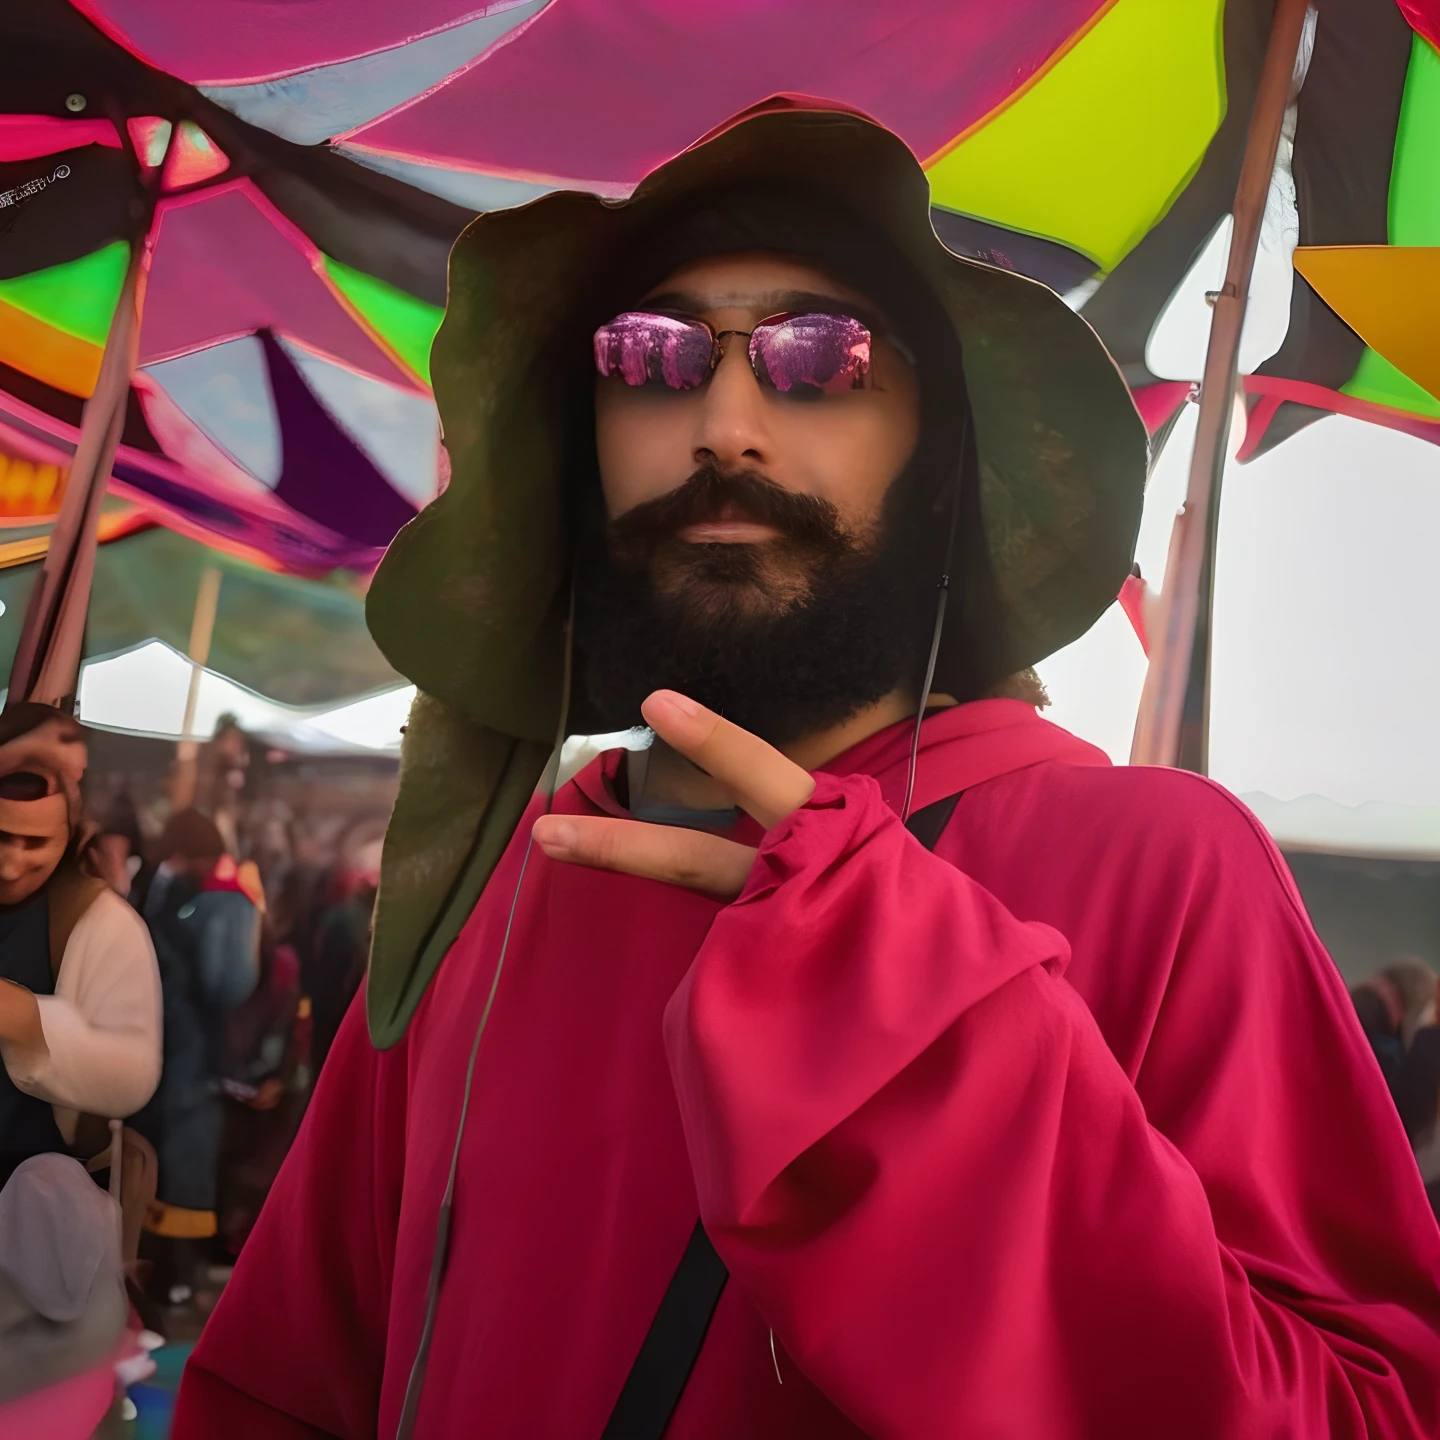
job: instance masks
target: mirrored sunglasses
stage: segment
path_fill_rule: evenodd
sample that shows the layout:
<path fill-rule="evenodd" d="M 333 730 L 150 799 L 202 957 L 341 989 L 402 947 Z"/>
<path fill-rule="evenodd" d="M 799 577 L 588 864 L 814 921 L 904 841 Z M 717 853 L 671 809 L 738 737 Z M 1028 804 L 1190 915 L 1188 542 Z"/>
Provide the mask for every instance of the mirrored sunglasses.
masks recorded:
<path fill-rule="evenodd" d="M 872 333 L 861 321 L 846 315 L 820 312 L 779 314 L 760 321 L 752 331 L 728 330 L 717 332 L 703 321 L 637 310 L 618 315 L 594 333 L 595 368 L 602 377 L 618 377 L 631 387 L 656 384 L 675 391 L 695 390 L 707 381 L 724 354 L 724 342 L 731 336 L 746 337 L 749 360 L 758 382 L 764 387 L 789 395 L 833 395 L 864 387 L 871 368 Z"/>

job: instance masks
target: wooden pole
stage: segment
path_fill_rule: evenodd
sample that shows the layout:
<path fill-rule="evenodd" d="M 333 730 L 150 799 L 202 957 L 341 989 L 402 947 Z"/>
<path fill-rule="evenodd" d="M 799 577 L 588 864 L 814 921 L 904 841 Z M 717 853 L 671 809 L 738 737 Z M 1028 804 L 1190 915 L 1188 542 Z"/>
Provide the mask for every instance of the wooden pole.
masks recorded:
<path fill-rule="evenodd" d="M 223 573 L 213 565 L 202 572 L 198 586 L 188 651 L 192 666 L 182 725 L 182 733 L 177 748 L 171 799 L 173 812 L 185 809 L 194 803 L 197 783 L 199 743 L 194 736 L 194 726 L 200 687 L 212 640 Z"/>
<path fill-rule="evenodd" d="M 1208 693 L 1214 566 L 1221 483 L 1226 462 L 1241 338 L 1250 282 L 1280 136 L 1306 20 L 1307 0 L 1277 0 L 1246 142 L 1233 209 L 1233 226 L 1224 284 L 1215 299 L 1185 503 L 1174 524 L 1161 601 L 1161 623 L 1154 638 L 1131 754 L 1132 763 L 1176 765 L 1205 774 L 1208 764 Z"/>

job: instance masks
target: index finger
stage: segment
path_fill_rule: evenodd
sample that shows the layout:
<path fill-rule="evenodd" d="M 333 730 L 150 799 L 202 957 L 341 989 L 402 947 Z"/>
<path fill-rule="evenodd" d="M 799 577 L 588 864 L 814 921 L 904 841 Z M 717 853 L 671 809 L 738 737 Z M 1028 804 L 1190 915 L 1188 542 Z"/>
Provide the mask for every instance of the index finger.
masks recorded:
<path fill-rule="evenodd" d="M 685 696 L 665 689 L 652 693 L 642 705 L 642 713 L 655 732 L 672 747 L 720 782 L 742 808 L 768 830 L 808 801 L 814 789 L 813 776 L 768 743 Z"/>

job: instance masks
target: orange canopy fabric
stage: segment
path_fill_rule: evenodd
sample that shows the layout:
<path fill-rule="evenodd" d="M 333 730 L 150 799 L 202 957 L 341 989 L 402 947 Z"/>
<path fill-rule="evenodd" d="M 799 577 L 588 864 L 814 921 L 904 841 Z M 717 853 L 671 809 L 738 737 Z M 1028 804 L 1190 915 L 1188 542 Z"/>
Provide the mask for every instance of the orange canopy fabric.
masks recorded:
<path fill-rule="evenodd" d="M 1431 394 L 1440 400 L 1440 252 L 1440 246 L 1370 246 L 1301 246 L 1294 253 L 1295 266 L 1334 311 L 1377 352 Z"/>
<path fill-rule="evenodd" d="M 97 381 L 103 348 L 49 324 L 23 310 L 0 299 L 0 362 L 29 375 L 69 394 L 87 398 L 93 393 Z"/>

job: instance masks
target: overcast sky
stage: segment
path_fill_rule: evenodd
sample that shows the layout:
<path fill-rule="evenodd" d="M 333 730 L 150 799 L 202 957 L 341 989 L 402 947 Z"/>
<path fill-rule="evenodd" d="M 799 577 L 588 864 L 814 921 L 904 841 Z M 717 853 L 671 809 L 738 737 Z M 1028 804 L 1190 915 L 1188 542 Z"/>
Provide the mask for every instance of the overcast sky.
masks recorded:
<path fill-rule="evenodd" d="M 1440 753 L 1435 720 L 1440 711 L 1440 649 L 1435 640 L 1440 607 L 1440 446 L 1344 417 L 1328 417 L 1248 465 L 1230 465 L 1224 486 L 1218 557 L 1211 762 L 1213 776 L 1238 793 L 1260 790 L 1283 801 L 1313 792 L 1350 806 L 1370 801 L 1440 806 Z M 1113 606 L 1087 636 L 1040 667 L 1054 700 L 1051 717 L 1107 749 L 1116 760 L 1126 759 L 1145 665 L 1125 615 Z M 1150 482 L 1138 552 L 1142 572 L 1153 584 L 1162 579 L 1171 522 L 1183 496 L 1197 407 L 1184 412 Z"/>

